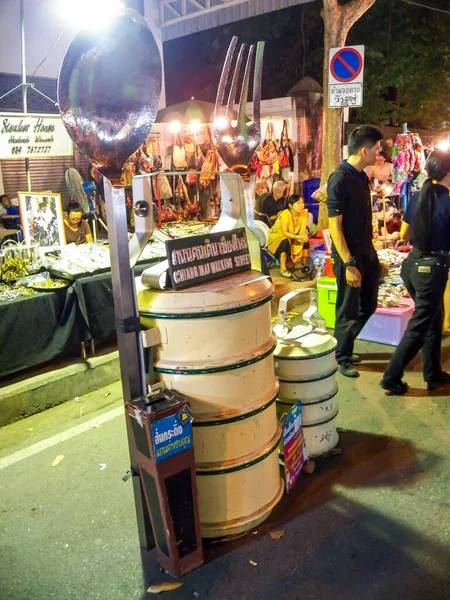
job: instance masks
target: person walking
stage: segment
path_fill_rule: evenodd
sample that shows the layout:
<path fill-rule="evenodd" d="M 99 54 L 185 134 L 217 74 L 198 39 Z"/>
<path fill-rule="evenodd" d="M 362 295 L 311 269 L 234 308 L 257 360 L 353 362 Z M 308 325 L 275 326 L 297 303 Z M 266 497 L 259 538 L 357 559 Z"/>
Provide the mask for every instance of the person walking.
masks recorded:
<path fill-rule="evenodd" d="M 383 389 L 397 395 L 404 394 L 408 388 L 407 383 L 402 380 L 405 368 L 418 353 L 422 350 L 423 377 L 429 391 L 433 391 L 450 382 L 450 375 L 442 370 L 440 356 L 442 332 L 442 311 L 444 294 L 448 279 L 450 246 L 450 198 L 449 194 L 450 180 L 450 152 L 435 149 L 427 160 L 426 170 L 428 177 L 420 191 L 412 196 L 405 214 L 400 236 L 411 240 L 413 247 L 409 255 L 403 263 L 401 273 L 405 286 L 415 302 L 415 308 L 402 339 L 390 361 L 380 384 Z"/>
<path fill-rule="evenodd" d="M 376 311 L 380 268 L 378 258 L 372 242 L 372 208 L 369 181 L 364 169 L 369 166 L 374 165 L 383 135 L 377 127 L 370 125 L 363 125 L 353 130 L 348 139 L 349 158 L 340 165 L 328 180 L 327 199 L 330 232 L 332 239 L 332 257 L 334 261 L 333 269 L 337 279 L 337 291 L 335 337 L 337 341 L 336 356 L 340 372 L 347 377 L 358 377 L 359 373 L 353 364 L 360 362 L 359 356 L 353 354 L 354 341 L 370 317 Z"/>

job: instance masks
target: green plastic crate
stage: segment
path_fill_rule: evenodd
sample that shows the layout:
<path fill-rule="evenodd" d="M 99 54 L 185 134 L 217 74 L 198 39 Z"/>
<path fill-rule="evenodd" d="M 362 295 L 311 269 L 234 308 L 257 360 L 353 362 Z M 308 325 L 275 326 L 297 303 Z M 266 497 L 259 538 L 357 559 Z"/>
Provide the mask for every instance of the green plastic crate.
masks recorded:
<path fill-rule="evenodd" d="M 317 280 L 318 300 L 318 310 L 320 315 L 325 319 L 327 327 L 328 328 L 334 329 L 336 316 L 335 315 L 337 292 L 337 287 L 336 278 L 326 276 Z"/>

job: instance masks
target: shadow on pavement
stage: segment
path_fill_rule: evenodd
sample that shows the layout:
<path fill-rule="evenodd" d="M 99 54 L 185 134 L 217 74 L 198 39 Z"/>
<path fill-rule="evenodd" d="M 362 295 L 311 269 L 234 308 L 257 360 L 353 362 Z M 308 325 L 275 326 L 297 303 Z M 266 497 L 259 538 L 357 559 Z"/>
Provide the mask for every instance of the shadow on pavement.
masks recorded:
<path fill-rule="evenodd" d="M 438 467 L 441 459 L 436 455 L 425 452 L 418 453 L 409 441 L 354 431 L 340 431 L 342 454 L 316 460 L 316 473 L 301 478 L 293 492 L 285 496 L 266 522 L 240 539 L 218 544 L 205 540 L 206 565 L 183 578 L 183 587 L 171 593 L 171 598 L 218 598 L 225 600 L 264 600 L 316 598 L 342 599 L 445 598 L 449 569 L 448 549 L 415 531 L 413 521 L 409 527 L 407 514 L 392 517 L 392 489 L 400 491 L 412 502 L 406 490 L 419 482 L 425 473 Z M 360 488 L 375 489 L 386 495 L 386 515 L 380 500 L 371 507 L 371 494 L 366 494 L 364 503 L 345 496 Z M 285 530 L 284 536 L 275 542 L 268 532 Z M 148 571 L 149 581 L 155 578 L 155 565 Z"/>

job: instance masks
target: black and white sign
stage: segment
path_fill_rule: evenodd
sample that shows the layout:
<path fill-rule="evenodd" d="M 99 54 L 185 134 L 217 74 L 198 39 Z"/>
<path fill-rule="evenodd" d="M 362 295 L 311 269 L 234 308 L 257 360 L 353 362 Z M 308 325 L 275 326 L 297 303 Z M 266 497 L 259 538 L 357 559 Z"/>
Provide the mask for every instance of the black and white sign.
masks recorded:
<path fill-rule="evenodd" d="M 329 75 L 328 106 L 331 108 L 354 107 L 361 107 L 363 102 L 363 85 L 364 63 L 364 46 L 349 46 L 351 47 L 330 48 L 329 67 Z"/>
<path fill-rule="evenodd" d="M 174 289 L 181 289 L 209 281 L 220 279 L 226 276 L 251 269 L 251 260 L 246 233 L 244 227 L 234 230 L 165 241 L 169 266 L 169 275 Z"/>
<path fill-rule="evenodd" d="M 0 160 L 20 158 L 45 158 L 59 156 L 73 156 L 73 144 L 59 115 L 4 113 L 0 115 Z"/>

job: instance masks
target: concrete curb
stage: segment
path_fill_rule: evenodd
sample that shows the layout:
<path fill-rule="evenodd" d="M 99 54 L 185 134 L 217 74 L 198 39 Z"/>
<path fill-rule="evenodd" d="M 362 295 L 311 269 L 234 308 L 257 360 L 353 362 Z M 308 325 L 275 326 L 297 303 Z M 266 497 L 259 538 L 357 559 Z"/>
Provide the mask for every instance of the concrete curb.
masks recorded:
<path fill-rule="evenodd" d="M 82 396 L 119 380 L 120 376 L 119 355 L 117 350 L 108 354 L 91 358 L 86 361 L 76 363 L 11 384 L 0 389 L 0 427 L 62 403 L 75 397 Z"/>

